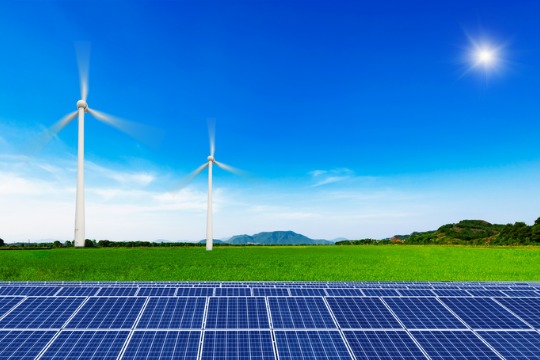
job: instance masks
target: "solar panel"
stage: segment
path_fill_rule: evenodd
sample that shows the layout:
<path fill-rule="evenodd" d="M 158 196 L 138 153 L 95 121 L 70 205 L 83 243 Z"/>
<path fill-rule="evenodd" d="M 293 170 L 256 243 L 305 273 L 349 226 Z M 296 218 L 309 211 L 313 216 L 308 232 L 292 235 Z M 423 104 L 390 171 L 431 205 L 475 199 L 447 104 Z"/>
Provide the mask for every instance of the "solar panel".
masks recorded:
<path fill-rule="evenodd" d="M 540 334 L 536 332 L 522 331 L 483 331 L 478 334 L 484 339 L 497 351 L 507 359 L 540 359 Z"/>
<path fill-rule="evenodd" d="M 137 292 L 138 289 L 135 287 L 109 287 L 107 288 L 102 288 L 100 292 L 96 295 L 101 296 L 134 296 Z"/>
<path fill-rule="evenodd" d="M 410 333 L 419 343 L 431 359 L 462 359 L 466 360 L 475 359 L 501 359 L 490 348 L 470 331 L 415 331 Z"/>
<path fill-rule="evenodd" d="M 363 296 L 362 290 L 356 289 L 336 288 L 334 289 L 327 289 L 326 291 L 329 297 L 330 296 L 349 296 L 347 297 L 356 296 Z"/>
<path fill-rule="evenodd" d="M 240 329 L 269 328 L 268 314 L 265 301 L 263 297 L 211 297 L 209 303 L 205 329 Z"/>
<path fill-rule="evenodd" d="M 301 328 L 335 328 L 336 326 L 327 307 L 322 298 L 314 297 L 269 297 L 268 299 L 273 326 L 275 328 L 284 328 L 288 329 Z"/>
<path fill-rule="evenodd" d="M 218 359 L 263 359 L 274 360 L 275 358 L 272 340 L 272 336 L 270 331 L 205 331 L 204 336 L 204 340 L 201 359 L 209 359 L 213 360 Z"/>
<path fill-rule="evenodd" d="M 459 321 L 456 317 L 434 298 L 385 298 L 384 300 L 389 306 L 406 328 L 413 329 L 466 329 L 465 325 Z"/>
<path fill-rule="evenodd" d="M 249 288 L 229 288 L 225 287 L 227 288 L 216 288 L 215 291 L 215 296 L 250 296 L 251 294 L 251 289 Z"/>
<path fill-rule="evenodd" d="M 131 328 L 134 324 L 146 300 L 145 298 L 113 297 L 102 298 L 96 297 L 90 298 L 67 325 L 66 328 L 78 329 L 99 329 L 97 328 L 122 329 Z"/>
<path fill-rule="evenodd" d="M 56 294 L 60 289 L 57 287 L 51 287 L 37 286 L 33 287 L 27 286 L 4 286 L 0 288 L 0 296 L 7 295 L 12 295 L 35 296 L 52 296 Z"/>
<path fill-rule="evenodd" d="M 511 297 L 537 297 L 540 295 L 536 292 L 531 290 L 504 290 L 502 291 L 506 296 Z"/>
<path fill-rule="evenodd" d="M 178 359 L 180 360 L 197 359 L 201 335 L 201 331 L 135 331 L 132 336 L 122 358 L 125 359 Z"/>
<path fill-rule="evenodd" d="M 290 294 L 289 293 L 288 289 L 284 288 L 262 288 L 258 287 L 260 288 L 253 288 L 253 295 L 256 296 L 287 296 Z"/>
<path fill-rule="evenodd" d="M 364 359 L 389 359 L 387 360 L 402 359 L 408 360 L 417 359 L 424 359 L 426 358 L 422 352 L 409 335 L 404 331 L 344 331 L 344 335 L 351 348 L 351 349 L 357 360 Z"/>
<path fill-rule="evenodd" d="M 203 324 L 203 318 L 206 302 L 206 298 L 200 297 L 180 298 L 176 297 L 159 297 L 150 299 L 137 325 L 137 328 L 158 329 L 201 329 Z"/>
<path fill-rule="evenodd" d="M 0 297 L 0 318 L 1 320 L 2 316 L 10 310 L 22 300 L 25 298 L 19 297 L 6 297 L 4 298 Z"/>
<path fill-rule="evenodd" d="M 433 292 L 436 295 L 442 297 L 471 297 L 472 295 L 468 292 L 466 290 L 452 289 L 434 289 Z"/>
<path fill-rule="evenodd" d="M 365 295 L 366 296 L 375 296 L 379 297 L 384 296 L 392 296 L 396 297 L 401 295 L 395 290 L 393 289 L 362 289 L 362 291 Z"/>
<path fill-rule="evenodd" d="M 68 320 L 73 313 L 82 303 L 84 299 L 71 297 L 60 298 L 56 297 L 37 297 L 33 298 L 28 298 L 10 313 L 0 320 L 0 329 L 26 329 L 49 328 L 47 329 L 59 328 Z"/>
<path fill-rule="evenodd" d="M 335 316 L 340 327 L 344 329 L 351 328 L 355 329 L 374 328 L 388 329 L 397 328 L 401 329 L 402 327 L 380 299 L 374 298 L 365 298 L 329 297 L 327 300 L 330 307 Z"/>
<path fill-rule="evenodd" d="M 191 288 L 181 287 L 182 288 L 177 288 L 176 295 L 177 296 L 212 296 L 214 291 L 214 289 L 213 288 L 201 287 L 195 287 Z"/>
<path fill-rule="evenodd" d="M 60 334 L 47 349 L 39 359 L 116 359 L 118 356 L 129 334 L 129 331 L 62 331 Z"/>
<path fill-rule="evenodd" d="M 442 301 L 447 305 L 464 321 L 473 329 L 511 329 L 530 328 L 520 320 L 491 299 L 487 298 L 443 298 Z"/>
<path fill-rule="evenodd" d="M 57 331 L 0 331 L 0 359 L 19 359 L 24 360 L 29 359 L 35 359 L 36 357 L 55 335 Z"/>
<path fill-rule="evenodd" d="M 176 292 L 176 288 L 166 287 L 154 287 L 146 288 L 144 287 L 139 289 L 137 296 L 174 296 Z"/>
<path fill-rule="evenodd" d="M 515 314 L 528 323 L 536 328 L 540 328 L 540 298 L 501 298 L 496 300 L 497 302 L 502 304 Z"/>
<path fill-rule="evenodd" d="M 326 296 L 326 293 L 324 289 L 318 288 L 292 288 L 291 287 L 290 292 L 292 296 Z"/>
<path fill-rule="evenodd" d="M 60 291 L 55 295 L 60 296 L 75 296 L 82 297 L 91 296 L 95 295 L 100 288 L 96 287 L 64 287 L 60 289 Z"/>
<path fill-rule="evenodd" d="M 468 291 L 472 296 L 479 297 L 503 297 L 507 296 L 502 292 L 497 290 L 471 290 L 467 289 L 467 293 Z"/>
<path fill-rule="evenodd" d="M 352 359 L 352 358 L 339 332 L 337 331 L 275 331 L 275 335 L 278 355 L 279 359 L 284 360 L 290 359 L 294 360 L 301 359 Z"/>
<path fill-rule="evenodd" d="M 399 289 L 398 292 L 401 296 L 408 297 L 433 297 L 434 293 L 430 290 L 424 289 Z"/>

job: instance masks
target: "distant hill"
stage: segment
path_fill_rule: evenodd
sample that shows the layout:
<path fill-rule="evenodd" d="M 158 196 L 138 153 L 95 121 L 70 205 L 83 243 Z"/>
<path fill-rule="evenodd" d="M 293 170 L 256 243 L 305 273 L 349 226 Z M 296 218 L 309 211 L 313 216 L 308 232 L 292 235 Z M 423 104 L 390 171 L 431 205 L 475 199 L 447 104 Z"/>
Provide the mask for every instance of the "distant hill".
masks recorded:
<path fill-rule="evenodd" d="M 245 245 L 249 244 L 266 245 L 328 245 L 335 244 L 331 241 L 325 240 L 315 240 L 294 232 L 292 231 L 275 231 L 273 232 L 263 232 L 252 235 L 236 235 L 225 241 L 214 240 L 214 243 L 220 243 L 234 245 Z M 205 243 L 205 239 L 199 242 L 201 243 Z"/>

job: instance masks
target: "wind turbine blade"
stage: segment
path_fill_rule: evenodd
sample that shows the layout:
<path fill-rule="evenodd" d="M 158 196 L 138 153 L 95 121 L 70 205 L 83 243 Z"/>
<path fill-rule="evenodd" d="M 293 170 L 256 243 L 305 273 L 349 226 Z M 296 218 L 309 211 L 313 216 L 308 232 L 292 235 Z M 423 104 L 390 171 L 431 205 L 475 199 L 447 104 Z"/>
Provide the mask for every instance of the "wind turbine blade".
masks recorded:
<path fill-rule="evenodd" d="M 206 163 L 205 163 L 195 170 L 189 174 L 184 178 L 180 181 L 180 185 L 179 188 L 183 188 L 184 187 L 189 183 L 198 175 L 208 166 L 208 162 Z"/>
<path fill-rule="evenodd" d="M 133 122 L 109 115 L 99 111 L 91 109 L 88 109 L 88 113 L 92 115 L 97 119 L 112 126 L 136 139 L 149 144 L 153 144 L 159 140 L 160 136 L 159 131 L 154 128 Z"/>
<path fill-rule="evenodd" d="M 39 152 L 64 128 L 74 119 L 77 117 L 78 112 L 76 111 L 65 116 L 56 123 L 39 134 L 35 139 L 31 141 L 27 148 L 29 152 L 34 154 Z"/>
<path fill-rule="evenodd" d="M 220 162 L 214 160 L 214 163 L 221 168 L 232 173 L 240 176 L 244 176 L 247 175 L 243 171 L 230 166 Z"/>
<path fill-rule="evenodd" d="M 81 98 L 83 100 L 86 102 L 88 94 L 88 74 L 89 70 L 90 48 L 90 42 L 79 42 L 75 44 L 76 50 L 79 73 L 80 78 Z"/>
<path fill-rule="evenodd" d="M 208 128 L 210 144 L 210 156 L 212 156 L 213 158 L 215 151 L 215 120 L 213 119 L 209 119 L 208 122 Z"/>

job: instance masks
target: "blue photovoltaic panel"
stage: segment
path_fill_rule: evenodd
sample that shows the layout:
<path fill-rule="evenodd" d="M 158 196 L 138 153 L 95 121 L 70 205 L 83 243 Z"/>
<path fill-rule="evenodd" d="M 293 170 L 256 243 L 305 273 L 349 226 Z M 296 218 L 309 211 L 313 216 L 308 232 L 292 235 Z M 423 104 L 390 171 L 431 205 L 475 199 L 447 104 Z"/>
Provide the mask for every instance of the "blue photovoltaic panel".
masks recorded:
<path fill-rule="evenodd" d="M 365 295 L 366 296 L 378 296 L 376 297 L 385 296 L 391 296 L 395 297 L 400 295 L 396 290 L 390 289 L 362 289 L 362 291 Z"/>
<path fill-rule="evenodd" d="M 133 359 L 137 360 L 148 359 L 173 359 L 186 360 L 197 359 L 201 334 L 201 331 L 135 331 L 124 353 L 122 359 Z"/>
<path fill-rule="evenodd" d="M 129 331 L 62 331 L 60 334 L 46 350 L 40 359 L 51 359 L 55 360 L 60 359 L 112 359 L 116 359 L 120 353 L 125 342 L 129 334 Z"/>
<path fill-rule="evenodd" d="M 215 289 L 211 288 L 203 287 L 185 288 L 181 287 L 183 288 L 177 288 L 176 296 L 212 296 Z"/>
<path fill-rule="evenodd" d="M 465 290 L 453 289 L 434 289 L 433 292 L 436 295 L 442 297 L 471 297 L 471 294 Z"/>
<path fill-rule="evenodd" d="M 364 359 L 385 359 L 389 360 L 400 359 L 408 360 L 417 359 L 426 359 L 424 355 L 408 334 L 404 331 L 345 331 L 344 335 L 351 348 L 351 349 L 357 360 Z"/>
<path fill-rule="evenodd" d="M 459 321 L 456 317 L 434 298 L 385 298 L 384 300 L 389 306 L 406 328 L 414 329 L 466 329 L 465 325 Z"/>
<path fill-rule="evenodd" d="M 502 291 L 506 296 L 511 297 L 538 297 L 540 296 L 537 292 L 530 290 L 517 291 L 515 290 L 509 290 L 505 291 Z"/>
<path fill-rule="evenodd" d="M 402 327 L 380 299 L 376 298 L 365 298 L 329 297 L 327 300 L 333 313 L 338 323 L 341 328 L 352 328 L 356 329 L 369 328 L 393 329 L 397 328 L 401 329 Z"/>
<path fill-rule="evenodd" d="M 63 287 L 57 294 L 57 296 L 76 296 L 83 297 L 92 296 L 96 294 L 99 289 L 100 288 L 94 287 Z"/>
<path fill-rule="evenodd" d="M 51 328 L 60 328 L 71 316 L 82 303 L 85 298 L 64 297 L 66 298 L 50 297 L 29 297 L 15 309 L 0 321 L 0 328 L 16 329 Z"/>
<path fill-rule="evenodd" d="M 256 296 L 288 296 L 289 294 L 288 289 L 284 288 L 253 288 L 253 295 Z"/>
<path fill-rule="evenodd" d="M 506 307 L 515 314 L 535 328 L 540 328 L 540 298 L 498 298 L 496 301 L 500 303 Z"/>
<path fill-rule="evenodd" d="M 101 296 L 134 296 L 137 292 L 137 288 L 135 287 L 109 287 L 107 288 L 102 288 L 98 294 L 96 295 Z"/>
<path fill-rule="evenodd" d="M 503 292 L 496 290 L 472 290 L 467 289 L 467 293 L 468 291 L 472 296 L 479 297 L 506 297 L 506 296 Z"/>
<path fill-rule="evenodd" d="M 185 298 L 175 297 L 158 297 L 150 299 L 138 323 L 137 328 L 168 329 L 202 329 L 204 310 L 205 310 L 206 298 L 198 297 L 189 297 Z"/>
<path fill-rule="evenodd" d="M 465 360 L 476 359 L 501 359 L 493 351 L 470 331 L 415 331 L 410 333 L 415 338 L 430 357 L 432 360 L 441 359 L 461 359 Z"/>
<path fill-rule="evenodd" d="M 487 341 L 490 345 L 507 359 L 540 359 L 540 334 L 536 332 L 514 331 L 491 331 L 487 332 L 479 332 L 480 336 Z"/>
<path fill-rule="evenodd" d="M 53 337 L 56 333 L 56 331 L 0 331 L 0 359 L 9 359 L 26 360 L 35 359 L 36 357 Z"/>
<path fill-rule="evenodd" d="M 0 318 L 6 313 L 10 310 L 16 305 L 24 298 L 20 297 L 6 297 L 4 298 L 0 297 Z"/>
<path fill-rule="evenodd" d="M 205 331 L 201 359 L 217 360 L 220 359 L 237 359 L 239 360 L 258 359 L 275 360 L 271 331 Z"/>
<path fill-rule="evenodd" d="M 335 328 L 336 326 L 332 319 L 331 315 L 322 298 L 312 297 L 269 297 L 268 299 L 273 326 L 275 328 L 283 328 L 287 329 L 302 328 Z"/>
<path fill-rule="evenodd" d="M 165 287 L 161 287 L 157 288 L 150 287 L 148 288 L 140 288 L 138 294 L 137 292 L 137 296 L 174 296 L 176 292 L 176 288 Z"/>
<path fill-rule="evenodd" d="M 28 286 L 4 286 L 0 288 L 0 296 L 5 295 L 12 295 L 35 296 L 52 296 L 56 294 L 60 289 L 57 287 L 50 287 L 38 286 L 34 287 Z"/>
<path fill-rule="evenodd" d="M 290 288 L 290 292 L 291 296 L 326 296 L 325 290 L 324 289 L 316 288 L 306 289 L 308 288 Z"/>
<path fill-rule="evenodd" d="M 205 329 L 223 329 L 227 328 L 234 329 L 253 329 L 258 328 L 260 329 L 269 328 L 268 314 L 265 301 L 263 297 L 211 297 L 209 303 Z"/>
<path fill-rule="evenodd" d="M 326 291 L 329 297 L 330 296 L 354 296 L 358 297 L 359 296 L 363 296 L 363 294 L 361 290 L 357 289 L 335 288 L 333 289 L 327 289 Z"/>
<path fill-rule="evenodd" d="M 215 291 L 215 296 L 230 296 L 228 297 L 237 296 L 251 296 L 251 289 L 249 288 L 230 288 L 224 287 L 226 288 L 216 288 Z"/>
<path fill-rule="evenodd" d="M 525 324 L 490 298 L 442 298 L 441 300 L 446 304 L 464 321 L 473 329 L 511 329 L 530 328 Z"/>
<path fill-rule="evenodd" d="M 275 331 L 275 335 L 278 355 L 280 360 L 315 359 L 352 359 L 342 338 L 338 331 Z"/>
<path fill-rule="evenodd" d="M 120 297 L 116 298 L 112 297 L 98 298 L 90 298 L 67 325 L 66 327 L 76 329 L 76 328 L 89 329 L 105 328 L 118 329 L 131 328 L 138 316 L 142 307 L 146 300 L 145 298 L 125 297 Z"/>
<path fill-rule="evenodd" d="M 401 296 L 408 297 L 432 297 L 435 295 L 431 290 L 421 289 L 398 289 L 398 293 L 399 292 Z"/>

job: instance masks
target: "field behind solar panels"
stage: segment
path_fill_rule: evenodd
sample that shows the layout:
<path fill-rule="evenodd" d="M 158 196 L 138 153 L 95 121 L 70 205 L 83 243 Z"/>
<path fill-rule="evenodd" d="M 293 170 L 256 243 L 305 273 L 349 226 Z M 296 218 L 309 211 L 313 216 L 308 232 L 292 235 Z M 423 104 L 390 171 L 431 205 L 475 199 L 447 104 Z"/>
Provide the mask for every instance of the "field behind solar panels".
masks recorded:
<path fill-rule="evenodd" d="M 540 247 L 499 247 L 425 246 L 390 246 L 336 246 L 216 247 L 211 253 L 200 247 L 188 248 L 135 248 L 61 249 L 26 251 L 0 251 L 0 281 L 74 281 L 78 280 L 95 281 L 535 281 L 540 280 Z"/>

